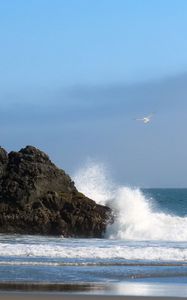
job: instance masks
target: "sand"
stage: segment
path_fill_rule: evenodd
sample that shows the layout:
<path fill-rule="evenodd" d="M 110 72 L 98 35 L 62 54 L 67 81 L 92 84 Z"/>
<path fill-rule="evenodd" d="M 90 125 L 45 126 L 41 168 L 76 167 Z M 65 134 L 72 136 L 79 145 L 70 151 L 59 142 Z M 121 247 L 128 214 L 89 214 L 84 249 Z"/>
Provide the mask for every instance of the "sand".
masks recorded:
<path fill-rule="evenodd" d="M 100 300 L 98 299 L 105 300 L 109 299 L 114 300 L 112 299 L 121 300 L 162 300 L 160 299 L 169 300 L 180 300 L 185 298 L 175 297 L 163 297 L 135 296 L 125 296 L 99 295 L 98 296 L 94 295 L 73 295 L 63 294 L 43 293 L 6 293 L 6 292 L 0 294 L 0 299 L 5 300 L 23 300 L 21 299 L 33 300 L 37 299 L 42 300 L 61 300 L 59 299 L 68 300 Z"/>

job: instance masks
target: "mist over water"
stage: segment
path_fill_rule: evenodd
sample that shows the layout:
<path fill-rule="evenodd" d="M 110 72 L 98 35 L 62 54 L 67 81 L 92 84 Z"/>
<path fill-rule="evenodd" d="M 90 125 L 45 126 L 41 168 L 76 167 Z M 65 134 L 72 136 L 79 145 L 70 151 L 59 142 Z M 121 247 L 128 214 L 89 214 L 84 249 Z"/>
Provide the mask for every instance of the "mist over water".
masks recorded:
<path fill-rule="evenodd" d="M 130 188 L 130 187 L 114 185 L 113 181 L 110 178 L 102 164 L 88 163 L 74 175 L 74 179 L 77 188 L 86 195 L 97 202 L 97 203 L 110 206 L 114 212 L 115 218 L 115 222 L 107 227 L 106 237 L 112 239 L 138 240 L 141 241 L 149 240 L 176 241 L 187 241 L 187 216 L 183 217 L 173 214 L 165 213 L 158 205 L 155 200 L 147 196 L 138 188 Z"/>

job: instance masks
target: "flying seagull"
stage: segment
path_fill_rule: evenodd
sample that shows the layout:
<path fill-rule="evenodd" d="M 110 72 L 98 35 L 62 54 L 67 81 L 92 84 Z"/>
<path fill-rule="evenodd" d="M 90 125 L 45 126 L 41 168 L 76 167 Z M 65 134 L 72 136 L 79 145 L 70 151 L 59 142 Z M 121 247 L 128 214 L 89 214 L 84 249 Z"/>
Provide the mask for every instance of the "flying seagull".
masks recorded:
<path fill-rule="evenodd" d="M 154 114 L 151 114 L 142 118 L 136 119 L 136 121 L 141 121 L 145 124 L 146 124 L 150 122 L 153 115 Z"/>

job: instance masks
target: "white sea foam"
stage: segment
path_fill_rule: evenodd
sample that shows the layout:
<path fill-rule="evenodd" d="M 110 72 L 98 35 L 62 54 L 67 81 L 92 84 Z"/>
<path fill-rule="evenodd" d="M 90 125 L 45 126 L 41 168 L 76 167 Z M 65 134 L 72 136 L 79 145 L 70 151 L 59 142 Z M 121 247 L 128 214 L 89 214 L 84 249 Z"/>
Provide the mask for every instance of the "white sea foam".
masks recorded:
<path fill-rule="evenodd" d="M 146 197 L 140 189 L 127 187 L 113 186 L 107 178 L 104 168 L 98 164 L 91 164 L 79 170 L 74 179 L 78 189 L 96 201 L 97 203 L 109 205 L 115 211 L 116 215 L 114 224 L 108 226 L 106 234 L 106 237 L 116 239 L 141 240 L 154 240 L 177 241 L 187 241 L 187 217 L 181 217 L 164 213 L 155 209 L 153 204 L 153 200 Z"/>
<path fill-rule="evenodd" d="M 181 249 L 181 248 L 159 246 L 157 247 L 152 246 L 142 247 L 136 246 L 114 245 L 106 248 L 106 247 L 97 246 L 71 247 L 70 246 L 66 247 L 52 244 L 52 245 L 43 244 L 39 245 L 31 244 L 5 244 L 0 244 L 0 257 L 12 257 L 40 257 L 59 258 L 66 259 L 70 258 L 81 259 L 112 259 L 139 260 L 147 260 L 154 261 L 152 260 L 167 261 L 187 261 L 187 249 L 185 248 Z"/>

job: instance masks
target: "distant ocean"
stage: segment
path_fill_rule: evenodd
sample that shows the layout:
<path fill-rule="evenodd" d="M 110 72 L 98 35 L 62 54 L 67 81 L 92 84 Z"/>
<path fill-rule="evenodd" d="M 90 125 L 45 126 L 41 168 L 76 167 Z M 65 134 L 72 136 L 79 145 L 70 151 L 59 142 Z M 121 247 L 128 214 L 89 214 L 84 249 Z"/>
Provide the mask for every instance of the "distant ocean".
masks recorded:
<path fill-rule="evenodd" d="M 114 209 L 115 219 L 114 224 L 108 226 L 107 231 L 103 239 L 80 239 L 56 237 L 9 235 L 0 235 L 0 283 L 5 289 L 12 284 L 48 284 L 58 289 L 64 285 L 76 291 L 100 293 L 133 294 L 152 295 L 165 293 L 170 296 L 174 295 L 187 296 L 187 189 L 141 189 L 122 186 L 116 186 L 113 182 L 109 184 L 101 166 L 92 166 L 79 172 L 73 177 L 79 190 L 101 203 L 110 205 Z M 162 285 L 164 285 L 165 292 L 163 292 Z"/>

